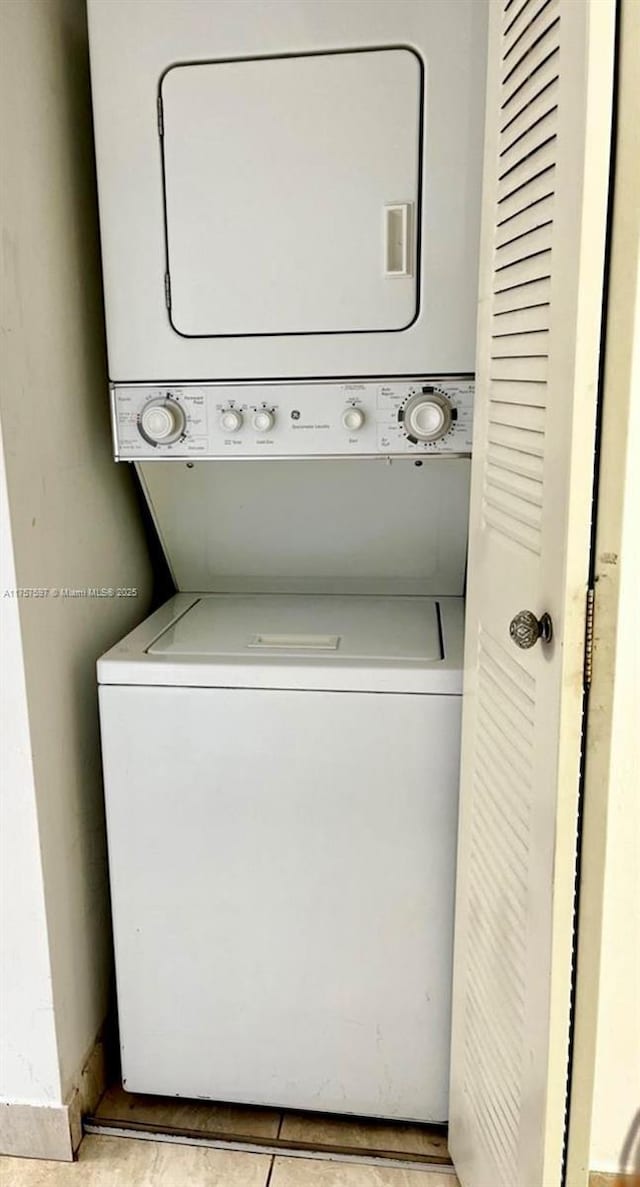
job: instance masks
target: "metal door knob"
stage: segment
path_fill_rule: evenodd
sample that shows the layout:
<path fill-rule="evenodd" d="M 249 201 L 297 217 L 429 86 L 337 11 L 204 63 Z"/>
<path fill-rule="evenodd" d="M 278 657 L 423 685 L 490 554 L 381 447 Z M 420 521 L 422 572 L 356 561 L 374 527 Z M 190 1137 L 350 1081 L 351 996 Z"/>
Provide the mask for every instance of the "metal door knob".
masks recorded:
<path fill-rule="evenodd" d="M 517 646 L 523 649 L 530 649 L 540 638 L 544 644 L 551 641 L 553 634 L 552 620 L 549 614 L 545 613 L 538 619 L 534 613 L 528 610 L 523 610 L 515 615 L 510 624 L 509 631 L 511 638 Z"/>

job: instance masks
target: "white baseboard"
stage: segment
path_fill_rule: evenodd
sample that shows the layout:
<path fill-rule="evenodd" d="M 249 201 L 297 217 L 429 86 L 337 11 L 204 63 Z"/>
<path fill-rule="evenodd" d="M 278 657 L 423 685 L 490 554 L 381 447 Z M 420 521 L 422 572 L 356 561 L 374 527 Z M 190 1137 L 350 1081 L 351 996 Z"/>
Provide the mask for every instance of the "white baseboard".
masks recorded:
<path fill-rule="evenodd" d="M 72 1161 L 82 1138 L 82 1115 L 93 1111 L 106 1086 L 104 1044 L 100 1036 L 93 1045 L 64 1105 L 45 1106 L 6 1102 L 0 1102 L 0 1154 L 59 1161 Z"/>
<path fill-rule="evenodd" d="M 72 1161 L 74 1156 L 69 1109 L 66 1105 L 44 1106 L 3 1102 L 0 1106 L 0 1154 L 63 1161 Z"/>

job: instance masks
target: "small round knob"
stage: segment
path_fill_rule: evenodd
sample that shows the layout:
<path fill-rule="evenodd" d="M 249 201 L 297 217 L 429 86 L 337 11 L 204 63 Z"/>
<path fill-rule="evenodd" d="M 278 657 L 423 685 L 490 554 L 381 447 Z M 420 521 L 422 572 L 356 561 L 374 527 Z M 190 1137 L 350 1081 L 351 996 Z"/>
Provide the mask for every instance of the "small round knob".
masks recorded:
<path fill-rule="evenodd" d="M 342 419 L 343 425 L 348 431 L 353 432 L 360 430 L 364 424 L 365 420 L 365 413 L 361 408 L 354 406 L 350 406 L 343 411 Z"/>
<path fill-rule="evenodd" d="M 268 432 L 275 425 L 275 416 L 273 412 L 268 409 L 258 409 L 253 416 L 253 426 L 256 431 L 260 433 Z"/>
<path fill-rule="evenodd" d="M 243 414 L 237 409 L 230 408 L 223 411 L 220 418 L 221 427 L 228 432 L 235 432 L 239 431 L 243 424 Z"/>
<path fill-rule="evenodd" d="M 551 617 L 548 613 L 544 613 L 539 620 L 532 611 L 524 610 L 517 613 L 511 621 L 509 629 L 510 637 L 519 648 L 526 649 L 533 647 L 539 638 L 544 643 L 549 643 L 553 635 L 553 629 Z"/>
<path fill-rule="evenodd" d="M 184 410 L 176 401 L 170 398 L 165 398 L 158 400 L 154 400 L 147 403 L 140 414 L 139 427 L 141 433 L 151 444 L 169 444 L 179 439 L 184 432 L 186 421 Z"/>
<path fill-rule="evenodd" d="M 403 418 L 404 426 L 407 433 L 418 441 L 429 442 L 437 441 L 447 433 L 452 423 L 452 412 L 451 405 L 447 398 L 437 393 L 425 394 L 421 393 L 415 395 L 409 399 L 404 409 Z"/>

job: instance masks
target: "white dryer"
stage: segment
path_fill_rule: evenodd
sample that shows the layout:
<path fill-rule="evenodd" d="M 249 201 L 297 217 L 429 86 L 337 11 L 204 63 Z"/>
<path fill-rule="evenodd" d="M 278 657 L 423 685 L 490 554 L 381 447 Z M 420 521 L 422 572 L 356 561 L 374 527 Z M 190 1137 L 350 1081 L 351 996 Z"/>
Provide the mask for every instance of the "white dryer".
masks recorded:
<path fill-rule="evenodd" d="M 450 1003 L 462 653 L 462 599 L 394 596 L 178 594 L 99 661 L 98 667 L 121 1042 L 124 1083 L 134 1091 L 438 1122 L 447 1119 Z"/>
<path fill-rule="evenodd" d="M 88 9 L 110 380 L 115 384 L 196 382 L 226 380 L 455 374 L 473 371 L 487 8 L 486 0 L 399 0 L 341 3 L 314 0 L 89 0 Z"/>

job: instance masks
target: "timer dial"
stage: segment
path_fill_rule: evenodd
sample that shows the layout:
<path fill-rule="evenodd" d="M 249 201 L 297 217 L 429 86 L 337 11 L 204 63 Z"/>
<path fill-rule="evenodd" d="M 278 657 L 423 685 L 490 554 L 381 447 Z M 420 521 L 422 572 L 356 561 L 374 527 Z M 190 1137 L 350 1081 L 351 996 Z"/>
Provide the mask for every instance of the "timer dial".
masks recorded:
<path fill-rule="evenodd" d="M 451 404 L 446 397 L 436 392 L 416 394 L 409 399 L 403 411 L 403 423 L 407 435 L 417 441 L 426 442 L 434 442 L 442 438 L 450 429 L 453 418 Z"/>
<path fill-rule="evenodd" d="M 183 409 L 172 397 L 167 397 L 148 402 L 142 410 L 138 423 L 140 433 L 150 444 L 169 444 L 178 440 L 183 436 L 186 425 L 186 417 Z"/>

